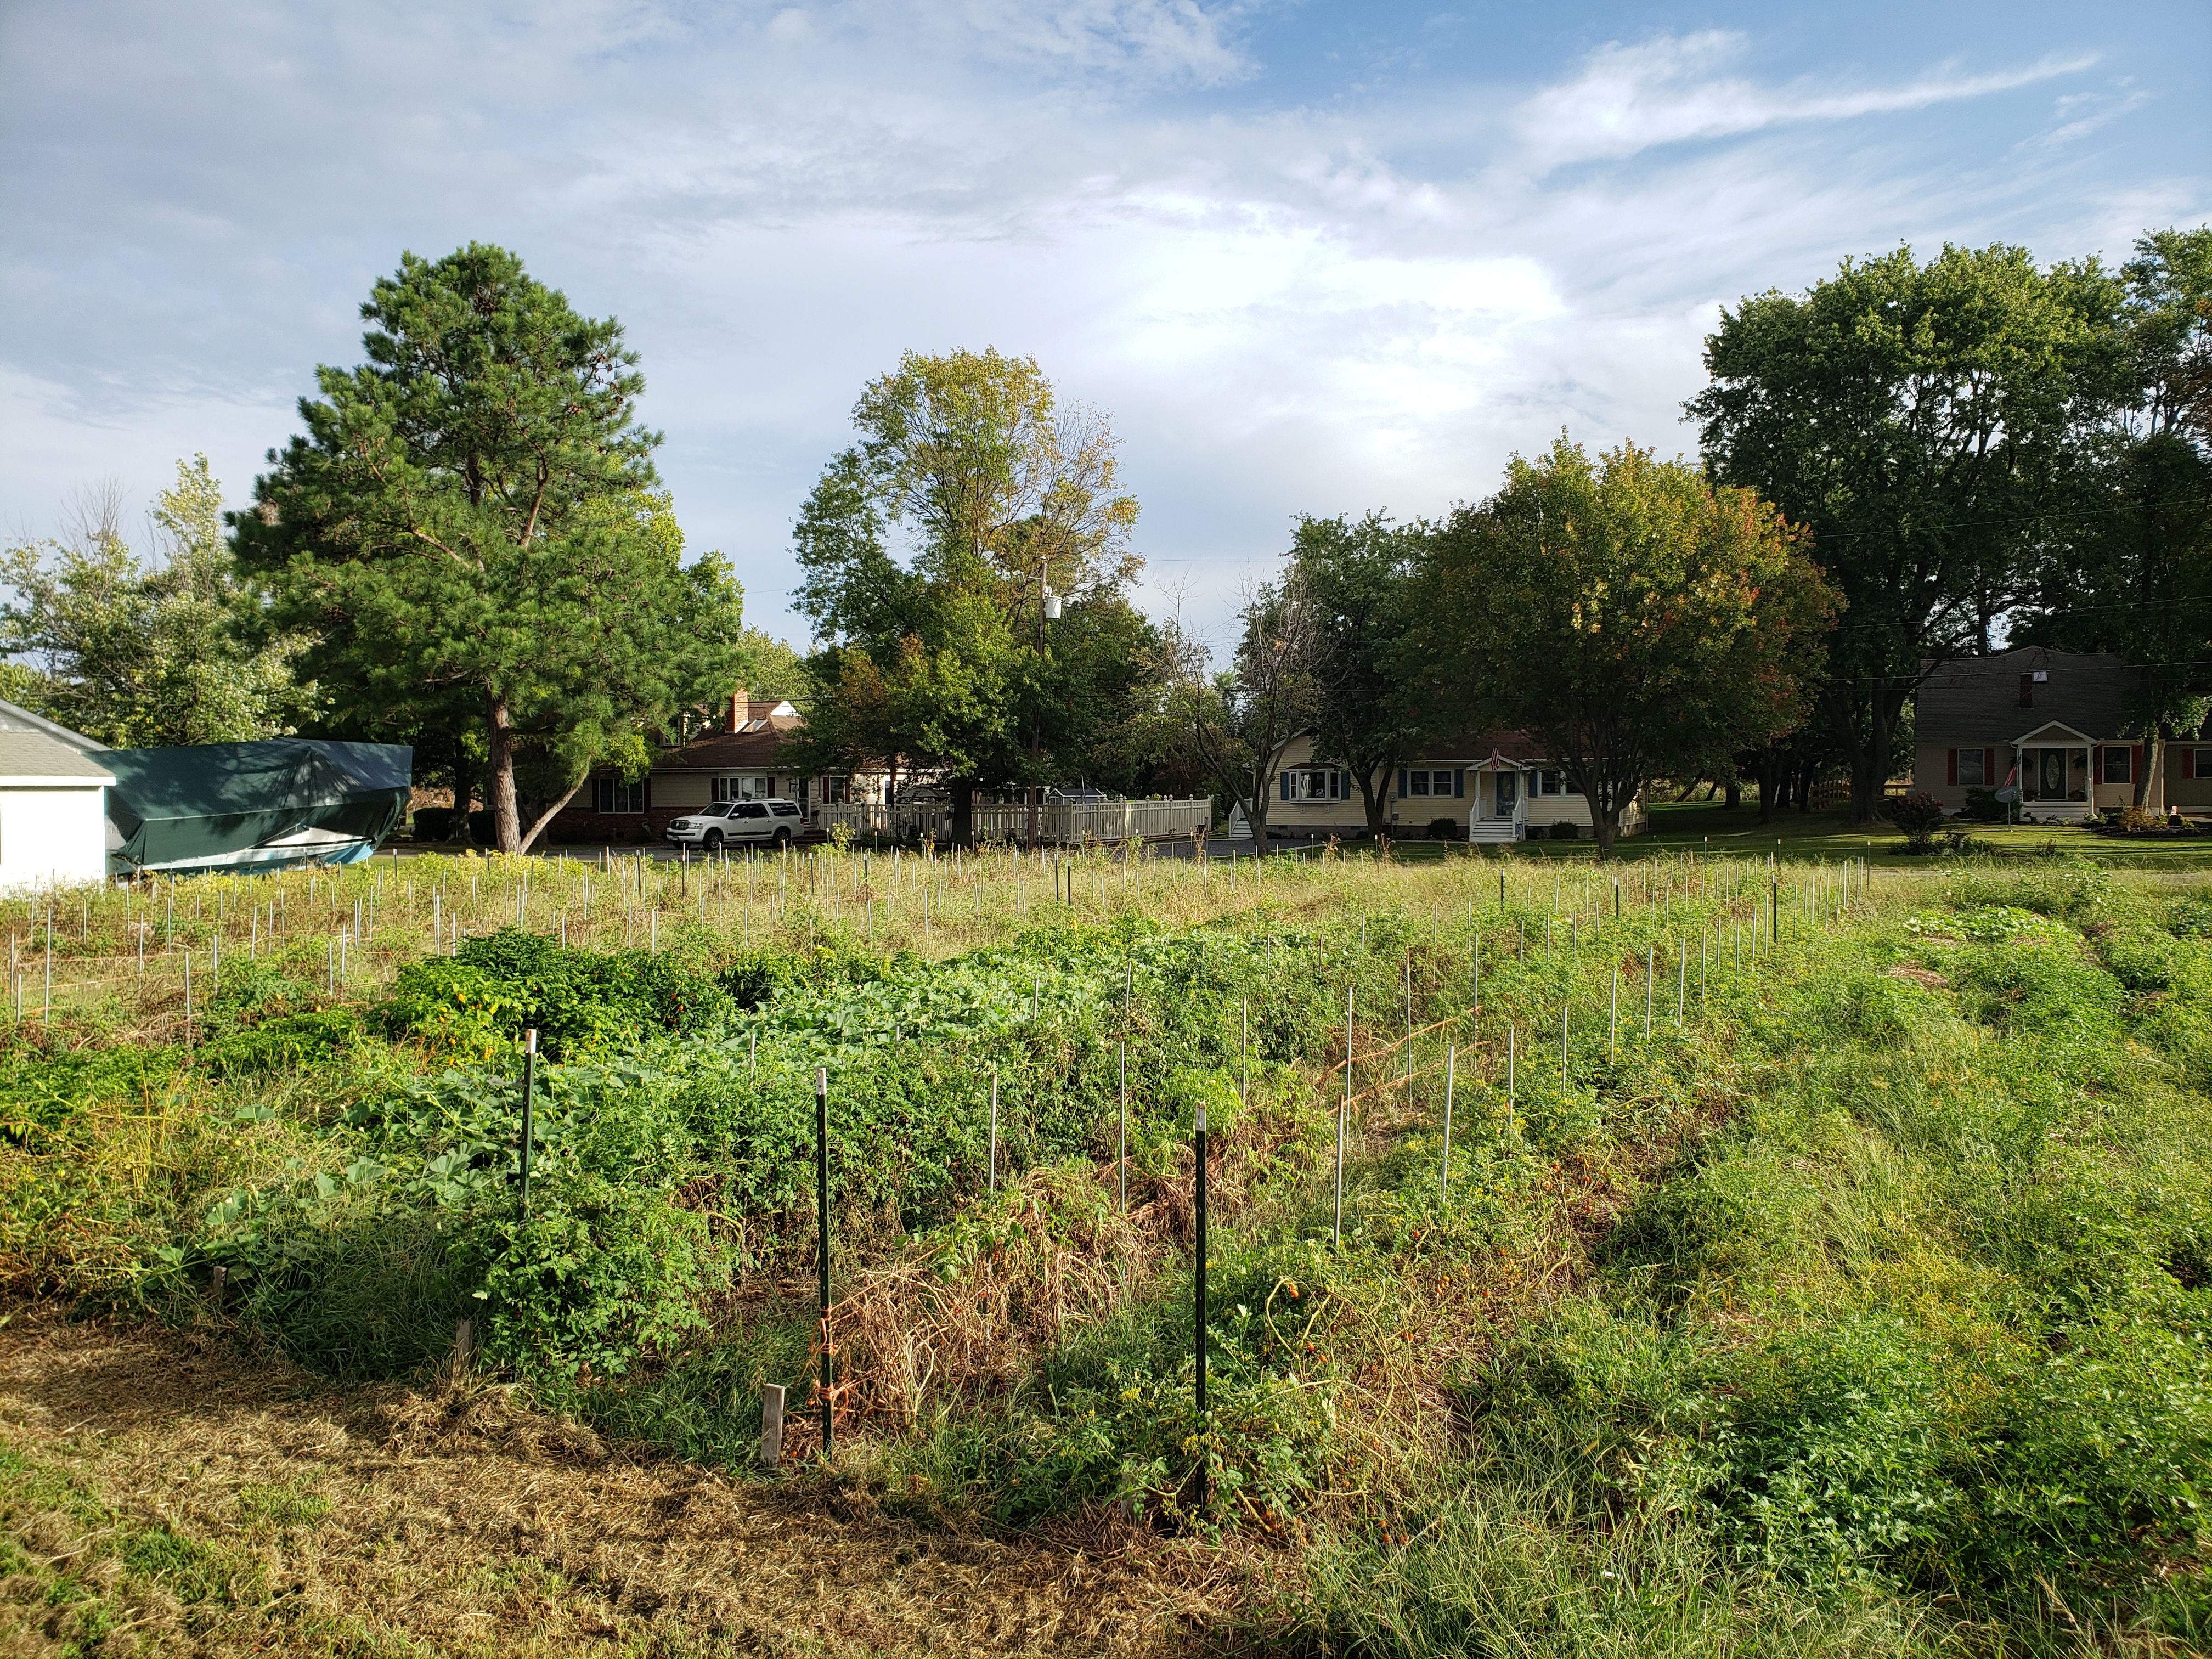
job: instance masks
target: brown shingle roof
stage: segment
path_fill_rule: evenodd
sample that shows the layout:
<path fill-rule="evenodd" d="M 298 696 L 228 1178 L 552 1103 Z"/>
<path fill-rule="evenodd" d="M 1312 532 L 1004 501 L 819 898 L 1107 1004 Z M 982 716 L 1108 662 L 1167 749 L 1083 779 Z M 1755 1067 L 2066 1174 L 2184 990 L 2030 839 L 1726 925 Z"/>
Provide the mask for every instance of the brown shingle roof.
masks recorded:
<path fill-rule="evenodd" d="M 1947 659 L 1936 666 L 1917 692 L 1914 733 L 1917 743 L 1944 745 L 2003 744 L 2057 720 L 2097 741 L 2120 737 L 2125 699 L 2138 677 L 2116 653 L 2069 653 L 2038 647 L 2026 647 L 1989 656 Z M 2049 674 L 2046 682 L 2032 684 L 2033 707 L 2019 707 L 2019 677 L 2039 672 Z"/>
<path fill-rule="evenodd" d="M 786 731 L 804 723 L 792 719 L 770 722 L 748 723 L 748 729 L 734 733 L 717 733 L 702 737 L 662 757 L 655 764 L 655 771 L 682 770 L 775 770 Z"/>

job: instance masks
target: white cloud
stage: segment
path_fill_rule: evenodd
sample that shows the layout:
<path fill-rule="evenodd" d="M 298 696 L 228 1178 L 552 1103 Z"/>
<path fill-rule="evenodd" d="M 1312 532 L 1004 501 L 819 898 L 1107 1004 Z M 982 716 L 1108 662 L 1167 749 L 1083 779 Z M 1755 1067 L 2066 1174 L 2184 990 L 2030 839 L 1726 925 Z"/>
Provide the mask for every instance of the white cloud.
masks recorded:
<path fill-rule="evenodd" d="M 1711 31 L 1683 36 L 1661 36 L 1637 45 L 1609 44 L 1593 52 L 1581 74 L 1528 99 L 1516 113 L 1516 128 L 1534 165 L 1543 171 L 1579 161 L 1626 157 L 1657 145 L 1745 134 L 1782 124 L 1829 121 L 1914 110 L 2006 91 L 2087 68 L 2094 57 L 2045 58 L 2024 68 L 1982 74 L 1931 73 L 1889 88 L 1831 88 L 1802 80 L 1784 87 L 1767 87 L 1718 72 L 1745 55 L 1747 40 L 1738 32 Z"/>
<path fill-rule="evenodd" d="M 1747 40 L 1710 33 L 1602 46 L 1540 87 L 1451 82 L 1383 102 L 1269 102 L 1240 9 L 1169 0 L 811 0 L 709 14 L 622 1 L 569 4 L 551 24 L 401 5 L 182 14 L 145 0 L 87 0 L 0 22 L 0 204 L 15 233 L 0 260 L 0 418 L 19 439 L 0 454 L 0 517 L 45 519 L 73 484 L 113 471 L 153 489 L 175 455 L 205 447 L 238 497 L 265 447 L 284 439 L 315 363 L 356 361 L 358 301 L 404 246 L 434 255 L 474 236 L 508 243 L 585 309 L 623 317 L 649 376 L 647 417 L 670 434 L 661 461 L 693 542 L 736 556 L 757 611 L 773 617 L 792 583 L 787 524 L 863 383 L 907 349 L 989 344 L 1036 354 L 1069 395 L 1113 410 L 1159 591 L 1189 573 L 1194 612 L 1231 599 L 1240 574 L 1273 562 L 1296 511 L 1431 511 L 1493 487 L 1504 457 L 1557 434 L 1690 447 L 1679 413 L 1718 301 L 1819 276 L 1844 252 L 2065 227 L 2051 253 L 2076 253 L 2203 204 L 2201 173 L 2086 186 L 2058 140 L 2011 155 L 2023 132 L 2000 127 L 1979 150 L 1912 149 L 1893 121 L 1852 129 L 1850 117 L 1954 103 L 2069 72 L 2058 64 L 1903 72 L 1887 83 L 1755 80 Z M 2062 109 L 2058 130 L 2105 116 L 2102 103 Z M 1633 157 L 1634 166 L 1562 172 L 1568 160 Z"/>

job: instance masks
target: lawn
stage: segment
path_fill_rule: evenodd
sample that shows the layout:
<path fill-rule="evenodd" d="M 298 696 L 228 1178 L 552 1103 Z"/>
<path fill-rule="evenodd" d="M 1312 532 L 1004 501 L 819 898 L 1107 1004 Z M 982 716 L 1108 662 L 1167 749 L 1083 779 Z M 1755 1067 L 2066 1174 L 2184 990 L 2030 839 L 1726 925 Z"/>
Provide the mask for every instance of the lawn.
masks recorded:
<path fill-rule="evenodd" d="M 703 866 L 455 859 L 0 905 L 23 988 L 1 1056 L 0 1648 L 292 1652 L 1150 1651 L 1189 1646 L 1370 1655 L 2183 1652 L 2212 1635 L 2200 1494 L 2212 1456 L 2212 876 L 2108 870 L 2064 856 L 1906 861 L 1868 884 L 1841 868 L 1841 826 L 1719 855 L 1698 809 L 1670 810 L 1613 878 L 1581 857 L 1191 861 L 822 854 Z M 816 1077 L 826 1079 L 836 1455 L 821 1455 Z M 1206 1412 L 1196 1402 L 1194 1121 L 1209 1121 Z M 523 1030 L 537 1030 L 529 1205 L 519 1185 Z M 790 1390 L 781 1466 L 757 1468 L 763 1384 Z"/>

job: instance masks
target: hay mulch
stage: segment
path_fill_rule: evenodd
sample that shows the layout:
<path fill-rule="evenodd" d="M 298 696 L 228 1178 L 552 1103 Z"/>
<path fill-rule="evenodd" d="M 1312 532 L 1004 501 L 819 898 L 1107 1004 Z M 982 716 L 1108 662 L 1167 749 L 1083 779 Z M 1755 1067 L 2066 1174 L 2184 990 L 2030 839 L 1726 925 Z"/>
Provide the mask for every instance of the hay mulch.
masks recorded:
<path fill-rule="evenodd" d="M 1074 1545 L 939 1532 L 878 1512 L 855 1489 L 830 1482 L 762 1481 L 606 1445 L 586 1429 L 527 1410 L 501 1389 L 339 1388 L 214 1334 L 102 1322 L 70 1325 L 52 1308 L 19 1305 L 0 1332 L 0 1446 L 95 1498 L 123 1532 L 161 1527 L 251 1565 L 243 1594 L 191 1602 L 128 1571 L 126 1549 L 101 1565 L 83 1518 L 15 1504 L 0 1528 L 0 1654 L 64 1651 L 53 1574 L 77 1572 L 76 1595 L 108 1598 L 102 1653 L 592 1654 L 1182 1653 L 1227 1648 L 1234 1589 L 1194 1551 L 1133 1532 Z"/>

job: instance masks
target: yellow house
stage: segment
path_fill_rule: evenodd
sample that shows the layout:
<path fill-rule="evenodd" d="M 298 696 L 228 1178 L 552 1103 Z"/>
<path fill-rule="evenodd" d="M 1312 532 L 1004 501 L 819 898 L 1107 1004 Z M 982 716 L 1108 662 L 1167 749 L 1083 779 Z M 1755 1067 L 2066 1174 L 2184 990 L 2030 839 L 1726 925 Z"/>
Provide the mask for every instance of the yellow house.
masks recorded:
<path fill-rule="evenodd" d="M 1494 732 L 1431 746 L 1398 769 L 1386 782 L 1384 816 L 1391 834 L 1424 836 L 1437 820 L 1450 820 L 1454 838 L 1496 842 L 1590 837 L 1593 826 L 1588 803 L 1557 762 L 1519 733 Z M 1269 830 L 1297 835 L 1352 836 L 1368 827 L 1364 802 L 1349 770 L 1316 754 L 1312 733 L 1303 733 L 1287 742 L 1269 805 Z M 1620 834 L 1637 834 L 1649 827 L 1641 793 L 1621 813 Z M 1240 817 L 1232 821 L 1231 835 L 1246 834 Z"/>

